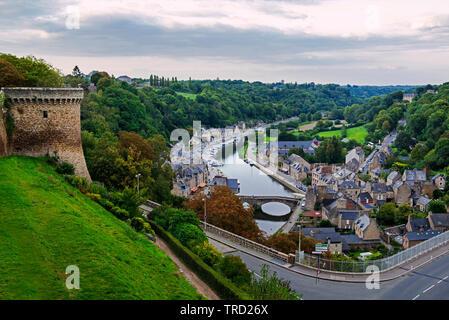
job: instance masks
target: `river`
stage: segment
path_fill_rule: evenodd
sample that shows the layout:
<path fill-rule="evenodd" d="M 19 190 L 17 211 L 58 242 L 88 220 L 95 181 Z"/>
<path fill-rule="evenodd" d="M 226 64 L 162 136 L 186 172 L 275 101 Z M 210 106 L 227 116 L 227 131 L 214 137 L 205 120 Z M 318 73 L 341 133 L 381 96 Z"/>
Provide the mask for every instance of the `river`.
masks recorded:
<path fill-rule="evenodd" d="M 215 157 L 216 159 L 221 161 L 224 165 L 219 168 L 222 173 L 229 178 L 237 178 L 240 183 L 240 195 L 271 196 L 282 196 L 293 197 L 292 193 L 282 185 L 261 171 L 256 167 L 244 162 L 240 156 L 243 152 L 236 152 L 243 149 L 243 140 L 239 144 L 230 144 L 225 147 L 220 149 Z M 258 220 L 256 219 L 259 228 L 269 234 L 275 233 L 285 222 L 280 221 Z M 283 209 L 280 203 L 279 210 Z M 250 149 L 248 152 L 252 152 Z"/>

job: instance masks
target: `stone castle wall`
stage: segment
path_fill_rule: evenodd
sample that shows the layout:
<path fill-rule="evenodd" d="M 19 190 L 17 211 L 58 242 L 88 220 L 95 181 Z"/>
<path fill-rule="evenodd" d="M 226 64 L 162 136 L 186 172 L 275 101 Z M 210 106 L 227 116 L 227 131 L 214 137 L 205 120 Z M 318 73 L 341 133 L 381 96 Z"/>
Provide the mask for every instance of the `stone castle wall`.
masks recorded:
<path fill-rule="evenodd" d="M 6 156 L 8 155 L 7 138 L 6 128 L 4 122 L 4 117 L 2 109 L 0 105 L 0 157 Z"/>
<path fill-rule="evenodd" d="M 82 148 L 80 114 L 80 104 L 83 98 L 83 89 L 51 88 L 2 88 L 10 103 L 10 113 L 14 120 L 14 129 L 8 141 L 8 154 L 13 155 L 42 156 L 58 154 L 61 160 L 71 163 L 75 168 L 75 174 L 87 178 L 90 182 L 90 176 L 86 164 Z"/>

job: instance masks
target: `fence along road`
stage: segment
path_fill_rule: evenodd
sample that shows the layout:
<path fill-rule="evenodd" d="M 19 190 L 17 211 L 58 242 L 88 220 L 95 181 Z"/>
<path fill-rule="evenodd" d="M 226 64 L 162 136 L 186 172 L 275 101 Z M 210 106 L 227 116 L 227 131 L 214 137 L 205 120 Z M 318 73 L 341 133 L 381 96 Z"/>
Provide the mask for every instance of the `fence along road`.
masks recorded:
<path fill-rule="evenodd" d="M 385 273 L 384 281 L 393 279 L 400 276 L 409 271 L 424 264 L 437 257 L 445 254 L 449 252 L 449 230 L 435 237 L 387 258 L 362 262 L 339 261 L 323 259 L 320 259 L 320 265 L 321 275 L 331 280 L 363 282 L 370 273 L 365 273 L 368 266 L 377 266 L 382 273 Z M 289 256 L 283 253 L 212 225 L 206 223 L 206 233 L 208 237 L 263 260 L 270 262 L 274 262 L 289 268 L 293 271 L 306 275 L 315 276 L 318 266 L 316 257 L 311 255 L 305 254 L 300 263 L 289 263 Z M 399 266 L 403 266 L 408 263 L 415 265 L 409 269 Z M 204 229 L 204 222 L 202 226 Z"/>

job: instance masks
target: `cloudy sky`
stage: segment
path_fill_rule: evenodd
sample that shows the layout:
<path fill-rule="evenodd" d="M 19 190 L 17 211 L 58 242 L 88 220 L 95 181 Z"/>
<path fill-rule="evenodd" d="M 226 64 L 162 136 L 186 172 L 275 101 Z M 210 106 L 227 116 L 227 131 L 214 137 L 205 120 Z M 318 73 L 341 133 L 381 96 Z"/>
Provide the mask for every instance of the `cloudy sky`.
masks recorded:
<path fill-rule="evenodd" d="M 126 74 L 133 77 L 149 77 L 150 73 L 183 79 L 210 79 L 215 78 L 270 82 L 279 81 L 351 84 L 437 84 L 449 81 L 449 5 L 447 0 L 280 0 L 77 0 L 42 1 L 0 0 L 0 52 L 12 53 L 21 56 L 30 54 L 43 58 L 67 74 L 77 65 L 85 74 L 93 70 L 104 70 L 117 76 Z"/>

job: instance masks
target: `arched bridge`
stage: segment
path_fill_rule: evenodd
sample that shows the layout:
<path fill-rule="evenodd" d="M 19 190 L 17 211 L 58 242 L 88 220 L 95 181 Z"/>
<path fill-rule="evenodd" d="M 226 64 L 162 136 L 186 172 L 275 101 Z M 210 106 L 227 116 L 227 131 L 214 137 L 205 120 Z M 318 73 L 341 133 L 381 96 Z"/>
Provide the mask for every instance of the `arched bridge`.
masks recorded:
<path fill-rule="evenodd" d="M 246 202 L 251 205 L 254 206 L 256 205 L 261 206 L 266 203 L 273 202 L 277 202 L 282 203 L 289 206 L 292 211 L 296 206 L 300 203 L 301 199 L 291 197 L 277 196 L 257 196 L 239 195 L 239 197 L 242 202 Z"/>

